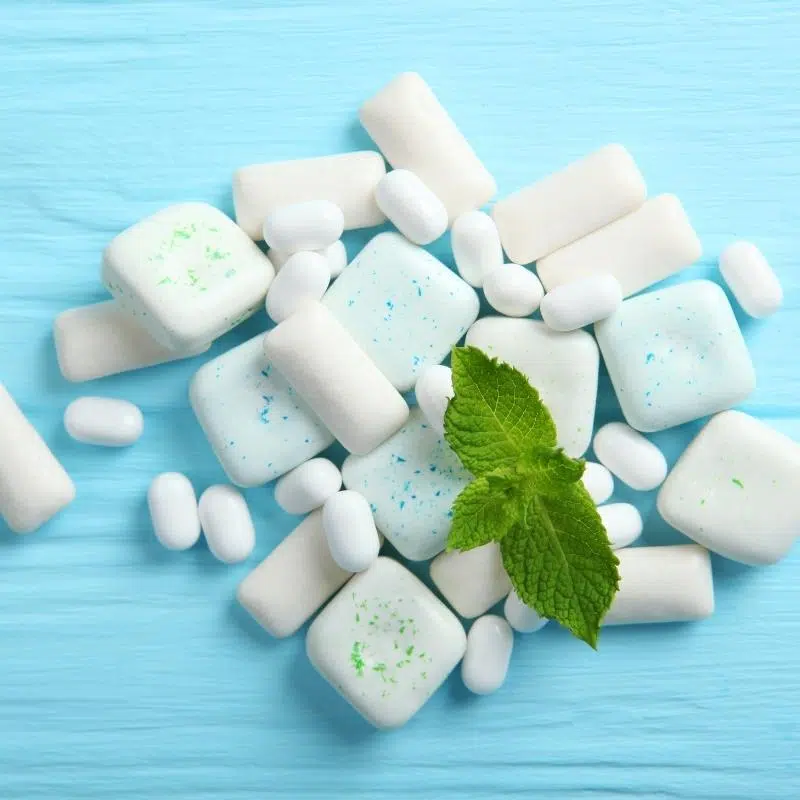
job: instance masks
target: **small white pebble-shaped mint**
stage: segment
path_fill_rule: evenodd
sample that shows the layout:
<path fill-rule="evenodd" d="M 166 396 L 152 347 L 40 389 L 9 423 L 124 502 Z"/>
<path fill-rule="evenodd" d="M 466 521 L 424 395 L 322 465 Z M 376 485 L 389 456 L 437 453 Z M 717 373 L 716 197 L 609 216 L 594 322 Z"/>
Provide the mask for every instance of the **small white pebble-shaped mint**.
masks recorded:
<path fill-rule="evenodd" d="M 152 481 L 148 490 L 148 504 L 155 536 L 164 547 L 170 550 L 181 551 L 192 547 L 198 541 L 201 531 L 197 501 L 194 489 L 190 481 L 185 475 L 173 472 L 160 474 Z"/>
<path fill-rule="evenodd" d="M 513 631 L 506 620 L 496 615 L 486 615 L 476 619 L 468 632 L 466 650 L 462 664 L 462 679 L 467 689 L 475 694 L 486 695 L 496 691 L 505 683 L 513 647 Z"/>
<path fill-rule="evenodd" d="M 319 250 L 312 251 L 326 258 L 332 279 L 338 277 L 347 265 L 347 253 L 343 242 L 340 239 L 327 247 Z M 268 256 L 275 269 L 276 273 L 280 271 L 291 255 L 290 253 L 274 249 L 268 250 Z"/>
<path fill-rule="evenodd" d="M 403 235 L 412 242 L 419 245 L 426 245 L 439 238 L 446 231 L 448 223 L 448 214 L 444 205 L 416 174 L 408 170 L 398 169 L 386 174 L 376 186 L 375 197 L 378 207 Z"/>
<path fill-rule="evenodd" d="M 506 599 L 504 606 L 504 615 L 510 626 L 519 633 L 530 633 L 537 632 L 550 621 L 546 618 L 542 617 L 532 608 L 522 602 L 515 590 L 512 590 Z"/>
<path fill-rule="evenodd" d="M 302 251 L 323 250 L 341 238 L 344 227 L 344 214 L 338 206 L 328 200 L 314 200 L 280 207 L 268 214 L 263 223 L 263 237 L 269 247 L 289 255 Z"/>
<path fill-rule="evenodd" d="M 583 484 L 596 506 L 606 502 L 610 498 L 613 493 L 614 487 L 614 482 L 613 477 L 609 470 L 601 464 L 595 462 L 587 461 L 582 479 Z"/>
<path fill-rule="evenodd" d="M 278 324 L 287 318 L 305 303 L 320 301 L 330 283 L 331 275 L 328 260 L 318 253 L 311 251 L 303 251 L 291 255 L 280 270 L 269 287 L 266 297 L 266 312 Z"/>
<path fill-rule="evenodd" d="M 525 317 L 533 313 L 539 306 L 544 295 L 543 287 L 537 276 L 530 270 L 518 264 L 505 264 L 492 269 L 484 276 L 483 289 L 487 301 L 499 314 L 509 317 Z"/>
<path fill-rule="evenodd" d="M 242 494 L 231 485 L 215 485 L 206 489 L 200 497 L 198 509 L 201 525 L 210 551 L 218 560 L 228 564 L 238 563 L 247 559 L 251 554 L 255 544 L 255 530 L 248 506 Z"/>
<path fill-rule="evenodd" d="M 555 287 L 543 297 L 540 307 L 542 318 L 551 329 L 562 332 L 573 331 L 608 317 L 619 307 L 623 298 L 622 289 L 618 279 L 608 273 L 580 279 Z"/>
<path fill-rule="evenodd" d="M 285 512 L 296 515 L 305 514 L 323 505 L 325 501 L 340 490 L 342 483 L 341 471 L 330 461 L 324 458 L 313 458 L 295 468 L 276 481 L 274 496 L 277 503 Z"/>
<path fill-rule="evenodd" d="M 763 318 L 769 316 L 779 309 L 783 302 L 783 291 L 777 276 L 764 256 L 754 244 L 744 241 L 737 241 L 725 248 L 720 256 L 719 263 L 720 272 L 739 304 L 748 315 L 757 318 Z"/>
<path fill-rule="evenodd" d="M 432 365 L 421 372 L 415 386 L 415 394 L 417 403 L 428 422 L 440 437 L 444 435 L 444 417 L 449 401 L 454 395 L 451 369 L 443 365 Z"/>
<path fill-rule="evenodd" d="M 121 447 L 130 445 L 137 441 L 143 433 L 144 425 L 143 415 L 139 408 L 128 401 L 110 398 L 85 396 L 71 402 L 64 413 L 64 425 L 67 432 L 73 439 L 83 443 L 111 447 Z"/>
<path fill-rule="evenodd" d="M 326 500 L 322 512 L 322 523 L 327 542 L 334 561 L 344 570 L 351 572 L 362 572 L 367 569 L 377 560 L 380 547 L 380 542 L 370 506 L 365 497 L 358 492 L 350 490 L 338 492 Z"/>
<path fill-rule="evenodd" d="M 617 550 L 628 546 L 638 539 L 642 532 L 643 526 L 642 518 L 637 508 L 631 504 L 625 503 L 615 503 L 599 506 L 597 510 L 599 514 L 611 545 L 612 549 Z"/>
<path fill-rule="evenodd" d="M 473 287 L 481 287 L 488 272 L 503 265 L 503 252 L 497 227 L 493 219 L 487 214 L 481 211 L 473 210 L 461 214 L 454 220 L 451 230 L 451 245 L 456 267 L 462 278 Z"/>
<path fill-rule="evenodd" d="M 666 460 L 659 448 L 640 433 L 624 423 L 612 422 L 601 427 L 594 436 L 593 446 L 597 459 L 615 475 L 634 490 L 641 491 L 648 491 L 656 488 L 665 480 L 668 469 Z"/>

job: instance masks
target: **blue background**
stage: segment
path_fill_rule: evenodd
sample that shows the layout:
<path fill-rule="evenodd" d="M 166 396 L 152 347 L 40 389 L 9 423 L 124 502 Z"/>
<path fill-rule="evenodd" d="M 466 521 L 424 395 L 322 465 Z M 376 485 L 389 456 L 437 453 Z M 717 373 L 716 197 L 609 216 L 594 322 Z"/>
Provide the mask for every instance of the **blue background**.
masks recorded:
<path fill-rule="evenodd" d="M 371 146 L 355 119 L 357 106 L 397 72 L 413 68 L 424 74 L 506 193 L 612 140 L 628 145 L 647 177 L 651 194 L 672 190 L 681 197 L 705 245 L 706 257 L 689 274 L 711 274 L 719 251 L 733 236 L 753 238 L 770 258 L 786 287 L 786 309 L 766 323 L 745 323 L 760 385 L 743 407 L 800 440 L 800 370 L 797 366 L 800 286 L 796 264 L 800 122 L 800 21 L 794 0 L 671 0 L 665 3 L 617 0 L 422 0 L 262 2 L 5 2 L 0 10 L 0 376 L 77 481 L 78 499 L 59 519 L 27 539 L 0 531 L 0 798 L 163 798 L 177 800 L 276 798 L 615 798 L 787 798 L 794 794 L 800 706 L 800 551 L 772 569 L 749 569 L 715 558 L 718 612 L 706 623 L 606 630 L 597 654 L 554 626 L 518 642 L 507 686 L 491 698 L 468 697 L 456 674 L 407 728 L 389 735 L 373 732 L 315 675 L 304 657 L 302 636 L 273 642 L 234 606 L 235 585 L 297 522 L 277 512 L 270 487 L 247 491 L 259 535 L 252 561 L 233 568 L 216 563 L 202 545 L 185 554 L 167 554 L 153 540 L 146 509 L 145 488 L 159 470 L 186 470 L 200 490 L 224 478 L 187 405 L 187 382 L 204 358 L 82 385 L 69 385 L 59 376 L 50 334 L 53 316 L 69 307 L 101 299 L 99 253 L 113 235 L 143 216 L 176 201 L 205 200 L 231 212 L 230 173 L 241 164 L 332 153 Z M 141 443 L 120 453 L 69 442 L 59 422 L 66 403 L 85 392 L 127 398 L 144 408 L 147 428 Z M 680 542 L 657 517 L 652 493 L 634 498 L 646 517 L 646 543 Z M 213 346 L 216 355 L 266 327 L 263 313 Z M 698 424 L 654 437 L 673 461 Z M 616 402 L 604 382 L 597 420 L 618 418 Z M 349 237 L 351 256 L 365 235 Z"/>

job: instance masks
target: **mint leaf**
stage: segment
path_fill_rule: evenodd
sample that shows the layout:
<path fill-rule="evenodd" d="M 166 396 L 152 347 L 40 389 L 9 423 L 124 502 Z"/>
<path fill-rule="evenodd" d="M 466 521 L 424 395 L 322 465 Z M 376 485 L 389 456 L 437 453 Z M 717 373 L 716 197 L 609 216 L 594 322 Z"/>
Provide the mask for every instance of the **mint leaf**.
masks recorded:
<path fill-rule="evenodd" d="M 475 347 L 454 348 L 451 361 L 455 397 L 450 400 L 445 416 L 445 438 L 460 459 L 464 467 L 478 477 L 499 468 L 519 464 L 535 446 L 554 447 L 556 443 L 556 428 L 551 416 L 536 390 L 521 372 L 510 366 L 489 357 Z"/>
<path fill-rule="evenodd" d="M 582 477 L 585 470 L 585 461 L 568 457 L 561 448 L 535 446 L 525 454 L 522 465 L 517 471 L 518 476 L 533 480 L 540 491 L 558 491 L 563 484 L 577 483 Z"/>

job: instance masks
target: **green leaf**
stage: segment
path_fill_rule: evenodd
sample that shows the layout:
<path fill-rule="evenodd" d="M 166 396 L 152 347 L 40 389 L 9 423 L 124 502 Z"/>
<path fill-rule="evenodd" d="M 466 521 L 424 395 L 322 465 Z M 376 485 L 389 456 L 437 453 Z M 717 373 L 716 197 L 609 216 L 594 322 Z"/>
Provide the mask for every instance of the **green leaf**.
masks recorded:
<path fill-rule="evenodd" d="M 535 470 L 522 479 L 527 489 L 520 521 L 512 526 L 500 543 L 504 567 L 520 599 L 544 617 L 554 619 L 596 649 L 600 623 L 608 609 L 619 586 L 618 560 L 612 551 L 599 515 L 588 493 L 580 482 L 562 483 L 558 491 L 537 492 L 535 488 Z"/>
<path fill-rule="evenodd" d="M 514 523 L 518 521 L 521 508 L 520 499 L 514 496 L 517 484 L 517 477 L 511 469 L 498 470 L 478 478 L 467 486 L 459 495 L 453 507 L 453 521 L 447 544 L 449 550 L 455 549 L 466 551 L 486 544 L 492 541 L 500 541 Z"/>
<path fill-rule="evenodd" d="M 535 388 L 531 386 L 524 374 L 512 367 L 489 357 L 475 347 L 454 348 L 451 361 L 455 397 L 449 402 L 445 417 L 445 438 L 465 467 L 477 477 L 497 469 L 522 463 L 525 456 L 537 446 L 553 448 L 556 444 L 556 428 L 551 416 Z"/>
<path fill-rule="evenodd" d="M 534 446 L 524 457 L 522 465 L 516 469 L 521 481 L 531 481 L 539 492 L 558 492 L 564 484 L 577 483 L 582 477 L 585 470 L 585 461 L 571 458 L 560 448 L 556 449 L 551 447 Z"/>

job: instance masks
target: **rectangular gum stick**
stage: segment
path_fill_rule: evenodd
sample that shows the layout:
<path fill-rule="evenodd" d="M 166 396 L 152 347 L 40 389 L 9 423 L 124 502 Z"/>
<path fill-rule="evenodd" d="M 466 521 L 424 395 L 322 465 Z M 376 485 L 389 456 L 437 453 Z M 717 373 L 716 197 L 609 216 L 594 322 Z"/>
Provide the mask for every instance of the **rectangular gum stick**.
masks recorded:
<path fill-rule="evenodd" d="M 0 383 L 0 514 L 15 533 L 23 534 L 33 532 L 71 502 L 75 496 L 75 487 L 71 479 L 39 434 L 22 412 L 4 386 Z"/>
<path fill-rule="evenodd" d="M 628 151 L 619 144 L 610 144 L 526 187 L 497 202 L 492 209 L 492 216 L 498 228 L 504 250 L 514 263 L 524 264 L 535 261 L 591 233 L 638 208 L 646 200 L 646 185 L 642 175 Z"/>
<path fill-rule="evenodd" d="M 649 200 L 635 211 L 539 260 L 536 265 L 538 275 L 548 291 L 559 285 L 601 273 L 613 274 L 620 282 L 624 296 L 630 296 L 688 266 L 701 257 L 702 251 L 701 244 L 677 196 L 665 194 Z"/>

